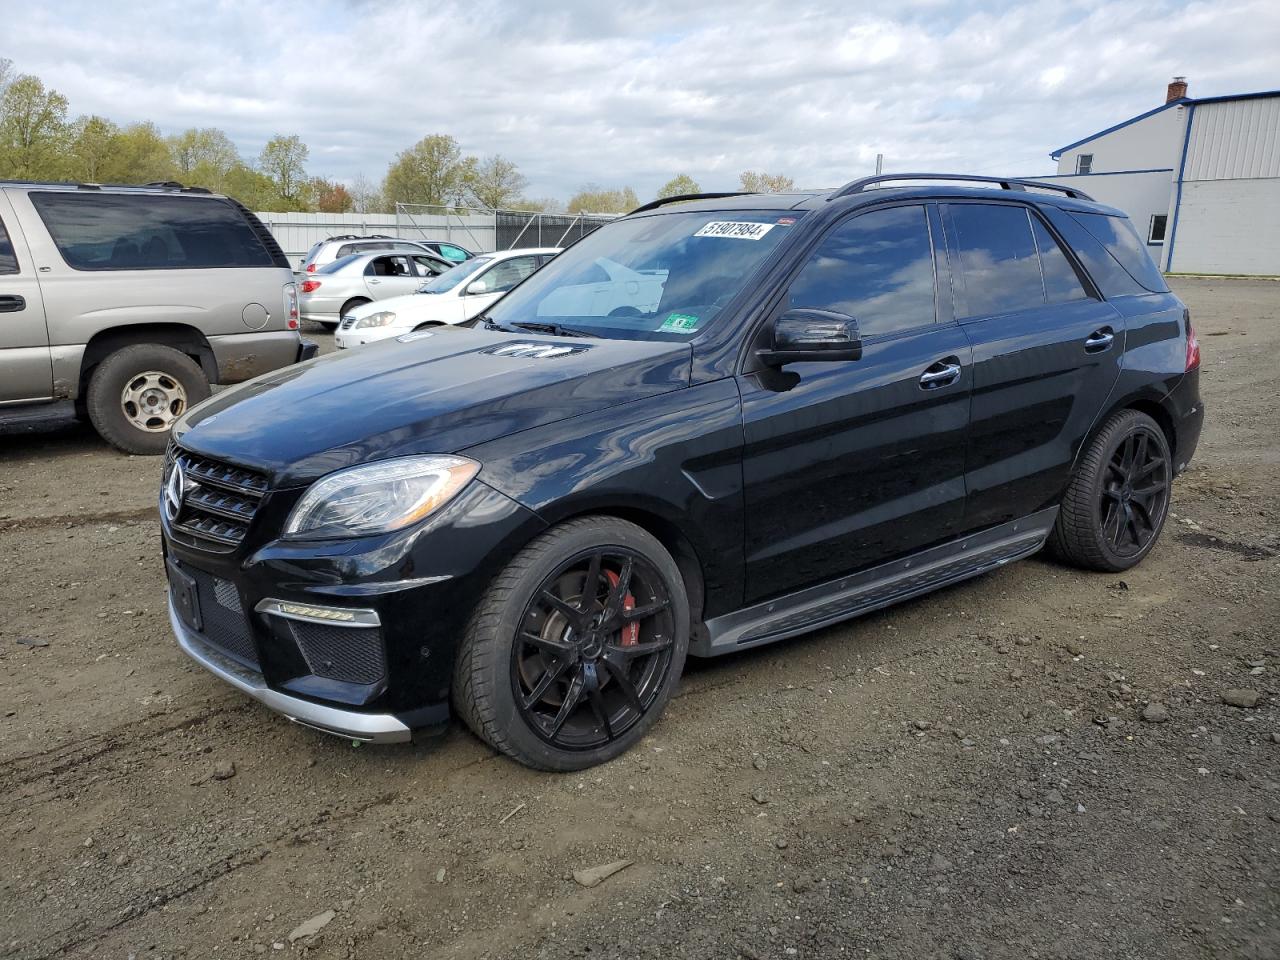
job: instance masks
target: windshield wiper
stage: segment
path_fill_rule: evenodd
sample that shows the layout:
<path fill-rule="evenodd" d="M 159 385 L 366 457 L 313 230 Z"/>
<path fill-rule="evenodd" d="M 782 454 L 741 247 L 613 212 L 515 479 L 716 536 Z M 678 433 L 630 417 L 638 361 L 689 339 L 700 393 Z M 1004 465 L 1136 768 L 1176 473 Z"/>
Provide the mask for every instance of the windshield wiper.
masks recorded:
<path fill-rule="evenodd" d="M 496 330 L 506 332 L 518 332 L 515 328 L 498 323 L 486 315 L 481 314 L 474 318 L 474 323 L 479 323 L 487 330 Z"/>
<path fill-rule="evenodd" d="M 596 334 L 555 323 L 524 321 L 510 323 L 511 327 L 537 332 L 547 333 L 558 336 L 592 338 L 596 338 Z M 510 329 L 500 327 L 498 329 Z"/>

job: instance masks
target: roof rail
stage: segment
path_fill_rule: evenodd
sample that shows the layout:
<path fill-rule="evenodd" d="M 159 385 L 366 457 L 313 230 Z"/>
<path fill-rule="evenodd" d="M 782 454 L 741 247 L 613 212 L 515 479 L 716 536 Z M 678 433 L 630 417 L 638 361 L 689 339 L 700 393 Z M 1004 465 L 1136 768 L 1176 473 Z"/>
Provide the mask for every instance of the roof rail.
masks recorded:
<path fill-rule="evenodd" d="M 729 192 L 714 192 L 679 195 L 656 199 L 632 210 L 626 216 L 658 208 L 662 206 L 674 203 L 694 200 L 717 199 L 728 197 L 750 195 L 745 191 L 733 191 Z"/>
<path fill-rule="evenodd" d="M 1032 188 L 1061 192 L 1072 198 L 1093 201 L 1092 197 L 1079 189 L 1051 183 L 1013 178 L 1006 178 L 956 174 L 916 173 L 882 174 L 854 180 L 835 191 L 828 199 L 832 200 L 861 193 L 867 188 L 883 182 L 914 180 L 936 180 L 999 184 L 1003 190 L 1022 191 Z"/>

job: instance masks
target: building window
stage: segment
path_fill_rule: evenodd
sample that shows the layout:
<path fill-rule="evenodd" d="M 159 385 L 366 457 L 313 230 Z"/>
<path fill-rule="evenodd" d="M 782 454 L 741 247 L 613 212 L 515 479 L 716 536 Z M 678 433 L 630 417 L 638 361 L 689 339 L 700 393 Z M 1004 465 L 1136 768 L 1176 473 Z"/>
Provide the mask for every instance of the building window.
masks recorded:
<path fill-rule="evenodd" d="M 1165 239 L 1167 220 L 1167 215 L 1152 215 L 1150 219 L 1147 243 L 1150 245 L 1162 245 Z"/>
<path fill-rule="evenodd" d="M 1080 154 L 1077 156 L 1076 169 L 1076 174 L 1089 174 L 1092 172 L 1093 154 Z"/>

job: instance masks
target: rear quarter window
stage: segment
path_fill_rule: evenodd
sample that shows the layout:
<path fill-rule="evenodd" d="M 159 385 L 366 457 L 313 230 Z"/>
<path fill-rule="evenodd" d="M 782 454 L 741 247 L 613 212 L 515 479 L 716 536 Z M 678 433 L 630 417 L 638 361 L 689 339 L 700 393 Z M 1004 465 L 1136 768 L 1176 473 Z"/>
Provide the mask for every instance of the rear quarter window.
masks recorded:
<path fill-rule="evenodd" d="M 1149 291 L 1162 293 L 1170 291 L 1166 282 L 1148 253 L 1146 247 L 1127 218 L 1103 214 L 1074 212 L 1070 215 L 1083 225 L 1106 249 L 1136 281 Z"/>
<path fill-rule="evenodd" d="M 32 192 L 30 198 L 66 263 L 76 270 L 89 271 L 274 267 L 275 261 L 237 207 L 219 198 L 151 195 Z"/>

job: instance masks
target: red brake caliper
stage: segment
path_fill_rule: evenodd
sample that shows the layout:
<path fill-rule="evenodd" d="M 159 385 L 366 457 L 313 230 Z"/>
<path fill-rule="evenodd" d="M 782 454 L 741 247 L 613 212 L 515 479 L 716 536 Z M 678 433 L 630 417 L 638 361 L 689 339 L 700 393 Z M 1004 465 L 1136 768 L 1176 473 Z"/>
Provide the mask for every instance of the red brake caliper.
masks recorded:
<path fill-rule="evenodd" d="M 633 622 L 622 628 L 620 635 L 620 646 L 636 645 L 639 641 L 639 624 Z M 630 592 L 623 597 L 623 606 L 626 611 L 635 608 L 635 598 Z M 617 585 L 620 579 L 618 574 L 610 570 L 604 571 L 611 588 Z"/>

